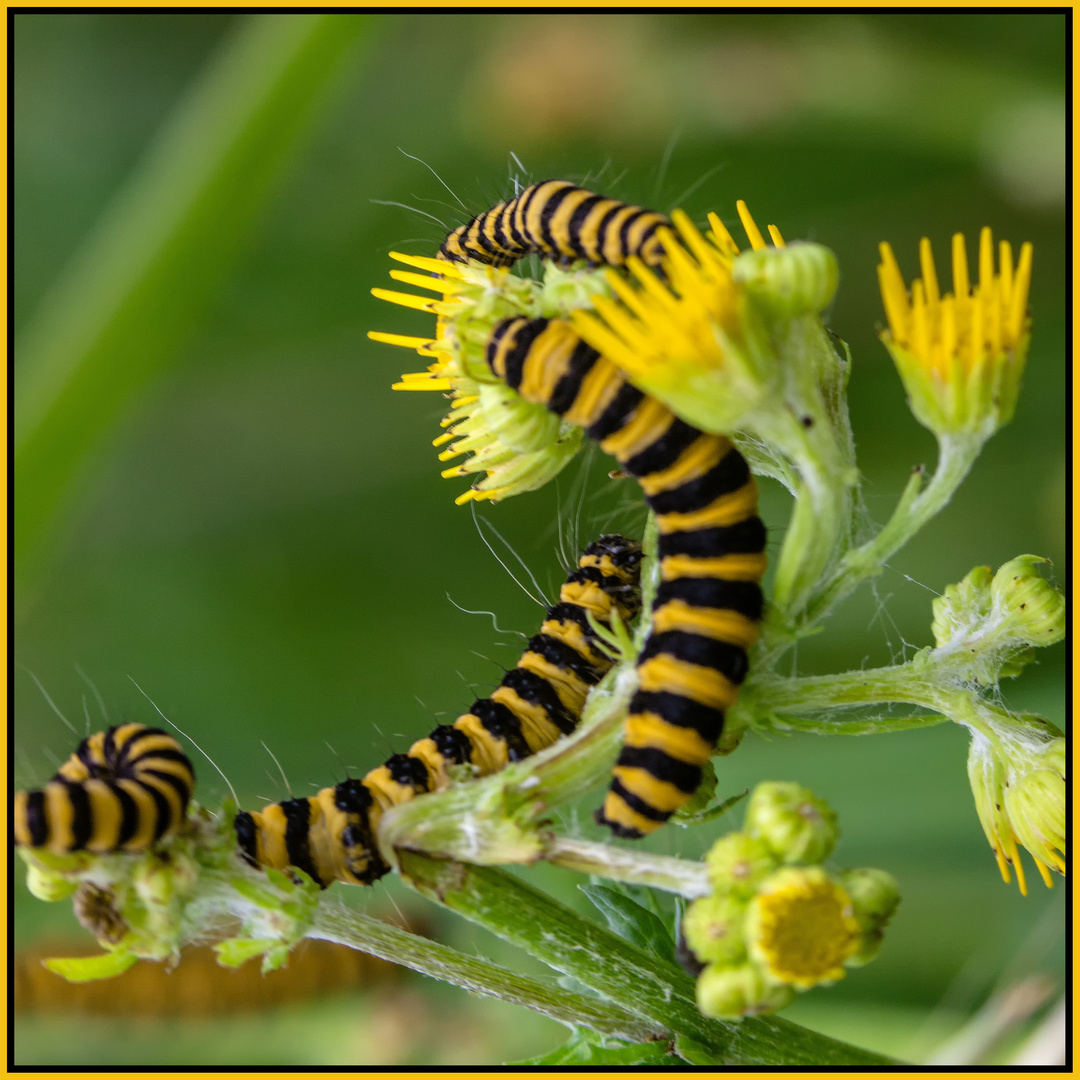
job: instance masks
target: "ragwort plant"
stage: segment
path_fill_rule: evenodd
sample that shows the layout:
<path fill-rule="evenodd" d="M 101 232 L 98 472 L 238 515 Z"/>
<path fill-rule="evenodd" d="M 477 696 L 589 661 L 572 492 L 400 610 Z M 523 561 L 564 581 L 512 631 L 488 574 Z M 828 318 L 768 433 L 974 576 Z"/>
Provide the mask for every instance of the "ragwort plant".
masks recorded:
<path fill-rule="evenodd" d="M 836 258 L 820 244 L 786 242 L 772 225 L 768 244 L 743 203 L 737 205 L 750 248 L 742 251 L 715 213 L 704 234 L 679 210 L 659 231 L 663 256 L 649 266 L 631 250 L 619 269 L 545 259 L 536 280 L 483 260 L 392 256 L 410 268 L 391 277 L 435 296 L 376 289 L 375 295 L 425 314 L 415 336 L 371 332 L 372 339 L 415 350 L 430 362 L 424 371 L 403 376 L 396 389 L 438 391 L 451 399 L 439 445 L 447 476 L 475 478 L 457 501 L 499 500 L 540 487 L 564 468 L 582 446 L 582 431 L 496 377 L 484 356 L 494 326 L 512 317 L 559 319 L 647 396 L 702 432 L 731 437 L 757 474 L 779 479 L 795 500 L 744 684 L 728 711 L 717 752 L 732 753 L 747 730 L 882 733 L 953 721 L 971 733 L 968 771 L 978 814 L 1003 878 L 1027 889 L 1019 848 L 1025 848 L 1046 885 L 1065 870 L 1063 735 L 1044 718 L 1003 708 L 997 687 L 1064 634 L 1064 601 L 1033 555 L 1020 555 L 995 571 L 979 566 L 933 602 L 934 646 L 888 667 L 808 677 L 780 674 L 779 662 L 948 504 L 987 441 L 1013 414 L 1028 347 L 1032 246 L 994 248 L 989 228 L 980 234 L 977 283 L 970 280 L 963 237 L 952 240 L 953 290 L 942 294 L 928 240 L 920 245 L 921 278 L 906 286 L 889 245 L 881 245 L 880 283 L 888 325 L 882 333 L 917 419 L 935 435 L 940 453 L 932 476 L 916 468 L 884 527 L 866 532 L 845 390 L 852 358 L 820 318 L 837 288 Z M 214 936 L 221 963 L 279 967 L 304 936 L 339 941 L 471 990 L 531 1007 L 572 1027 L 571 1041 L 540 1064 L 883 1064 L 885 1060 L 770 1016 L 801 992 L 833 982 L 876 956 L 900 896 L 896 881 L 883 869 L 830 867 L 838 826 L 828 803 L 793 781 L 763 782 L 748 799 L 743 827 L 719 838 L 701 863 L 568 836 L 552 825 L 552 812 L 597 786 L 609 774 L 641 669 L 636 668 L 662 573 L 652 515 L 643 537 L 642 618 L 635 630 L 616 622 L 600 636 L 615 663 L 588 696 L 578 728 L 546 749 L 479 778 L 457 769 L 432 793 L 390 800 L 371 821 L 379 857 L 412 888 L 530 952 L 567 980 L 530 978 L 348 911 L 301 870 L 251 867 L 237 856 L 231 803 L 216 817 L 195 805 L 185 823 L 144 851 L 91 854 L 73 842 L 70 828 L 51 833 L 55 842 L 21 847 L 34 894 L 49 901 L 75 895 L 77 912 L 106 948 L 99 958 L 52 962 L 69 980 L 106 977 L 143 958 L 176 962 L 186 943 Z M 592 876 L 583 889 L 608 923 L 592 923 L 496 866 L 541 860 Z M 674 816 L 685 827 L 712 821 L 732 807 L 709 768 L 701 788 Z M 681 898 L 676 931 L 636 899 L 634 889 L 660 889 Z M 292 828 L 312 843 L 340 842 L 315 810 Z M 94 833 L 91 792 L 77 805 L 57 796 L 56 815 L 92 814 L 76 832 Z"/>

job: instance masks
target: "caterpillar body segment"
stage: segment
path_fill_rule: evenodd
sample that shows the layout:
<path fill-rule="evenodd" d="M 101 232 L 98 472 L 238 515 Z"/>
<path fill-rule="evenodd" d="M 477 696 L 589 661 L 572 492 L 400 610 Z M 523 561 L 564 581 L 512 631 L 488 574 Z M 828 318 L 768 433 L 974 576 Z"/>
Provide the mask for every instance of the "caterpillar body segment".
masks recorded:
<path fill-rule="evenodd" d="M 702 432 L 676 417 L 667 407 L 631 385 L 613 364 L 581 340 L 566 321 L 514 317 L 497 324 L 488 337 L 485 356 L 493 373 L 531 402 L 543 404 L 564 419 L 578 425 L 639 482 L 658 523 L 661 576 L 653 610 L 651 632 L 638 659 L 639 688 L 630 705 L 623 747 L 615 767 L 611 788 L 596 818 L 620 836 L 634 839 L 654 831 L 694 794 L 723 729 L 725 711 L 732 705 L 747 672 L 747 651 L 756 638 L 763 605 L 760 581 L 766 567 L 764 526 L 757 514 L 757 489 L 746 462 L 726 437 Z"/>
<path fill-rule="evenodd" d="M 393 755 L 361 779 L 350 779 L 312 795 L 273 804 L 260 811 L 238 813 L 234 824 L 241 855 L 252 865 L 302 869 L 324 888 L 336 880 L 354 884 L 371 884 L 390 869 L 380 855 L 375 835 L 383 813 L 393 806 L 448 785 L 452 765 L 471 765 L 475 776 L 490 775 L 549 746 L 576 728 L 589 691 L 612 666 L 612 661 L 600 648 L 589 615 L 601 626 L 610 627 L 615 612 L 625 623 L 635 618 L 639 608 L 640 544 L 609 534 L 590 544 L 560 591 L 559 602 L 548 609 L 539 632 L 529 642 L 517 664 L 488 698 L 480 699 L 451 725 L 441 725 L 403 753 Z"/>
<path fill-rule="evenodd" d="M 593 265 L 621 266 L 633 255 L 649 266 L 659 267 L 663 257 L 662 229 L 670 223 L 664 215 L 590 192 L 566 181 L 548 180 L 526 187 L 516 198 L 500 203 L 449 233 L 440 250 L 440 257 L 453 262 L 474 261 L 503 268 L 532 253 L 564 265 L 582 259 Z"/>
<path fill-rule="evenodd" d="M 140 852 L 177 829 L 184 820 L 195 781 L 194 769 L 177 741 L 163 730 L 129 722 L 87 737 L 43 789 L 15 793 L 13 813 L 13 839 L 18 846 L 65 854 L 82 851 L 100 855 L 118 852 Z"/>

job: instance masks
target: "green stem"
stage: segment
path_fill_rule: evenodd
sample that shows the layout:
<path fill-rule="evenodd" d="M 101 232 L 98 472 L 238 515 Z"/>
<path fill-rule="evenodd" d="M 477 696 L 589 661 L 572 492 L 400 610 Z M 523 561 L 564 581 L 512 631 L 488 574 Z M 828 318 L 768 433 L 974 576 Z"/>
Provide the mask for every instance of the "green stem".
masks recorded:
<path fill-rule="evenodd" d="M 666 1030 L 608 1002 L 563 989 L 555 985 L 512 972 L 481 958 L 467 956 L 452 949 L 386 924 L 336 903 L 322 902 L 318 909 L 308 937 L 334 942 L 410 968 L 425 975 L 460 987 L 466 990 L 524 1006 L 569 1026 L 584 1026 L 601 1034 L 637 1042 L 663 1037 Z"/>
<path fill-rule="evenodd" d="M 402 878 L 416 890 L 522 948 L 564 974 L 569 975 L 611 1001 L 680 1036 L 695 1040 L 718 1064 L 801 1065 L 892 1065 L 889 1059 L 840 1043 L 776 1018 L 750 1018 L 735 1024 L 706 1019 L 696 1010 L 694 982 L 683 970 L 639 949 L 618 936 L 581 917 L 544 894 L 498 869 L 457 864 L 405 851 L 401 856 Z"/>
<path fill-rule="evenodd" d="M 709 895 L 710 889 L 704 864 L 639 850 L 623 848 L 573 838 L 554 835 L 549 838 L 544 848 L 543 859 L 564 868 L 609 879 L 656 888 L 692 899 Z"/>
<path fill-rule="evenodd" d="M 888 523 L 871 540 L 848 553 L 808 607 L 803 623 L 807 627 L 819 621 L 865 580 L 879 573 L 889 559 L 946 506 L 969 472 L 986 439 L 981 435 L 939 435 L 939 456 L 936 470 L 928 485 L 921 492 L 922 470 L 918 468 L 912 475 Z"/>
<path fill-rule="evenodd" d="M 819 582 L 837 556 L 839 545 L 850 520 L 850 484 L 846 478 L 854 475 L 853 464 L 844 460 L 824 404 L 815 389 L 812 407 L 808 407 L 805 394 L 801 403 L 813 425 L 807 429 L 791 409 L 783 407 L 755 417 L 749 427 L 764 441 L 779 448 L 796 464 L 800 478 L 795 493 L 795 504 L 777 562 L 773 583 L 772 608 L 781 625 L 775 629 L 783 636 L 782 627 L 793 624 Z"/>

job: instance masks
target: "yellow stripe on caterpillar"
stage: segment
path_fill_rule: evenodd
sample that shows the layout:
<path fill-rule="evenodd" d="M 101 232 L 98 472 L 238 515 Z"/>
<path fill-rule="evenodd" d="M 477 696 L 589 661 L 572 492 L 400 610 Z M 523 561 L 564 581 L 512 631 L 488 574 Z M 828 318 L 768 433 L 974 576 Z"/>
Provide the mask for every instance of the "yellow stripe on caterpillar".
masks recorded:
<path fill-rule="evenodd" d="M 647 712 L 629 715 L 625 720 L 623 746 L 637 748 L 654 748 L 689 764 L 702 766 L 712 758 L 714 749 L 711 743 L 692 727 L 680 727 L 672 724 L 656 713 Z"/>
<path fill-rule="evenodd" d="M 736 611 L 728 609 L 714 609 L 692 606 L 681 600 L 672 600 L 653 610 L 653 631 L 658 634 L 670 631 L 682 631 L 700 634 L 717 640 L 739 645 L 747 650 L 757 640 L 759 629 L 756 622 Z"/>
<path fill-rule="evenodd" d="M 522 734 L 531 753 L 535 754 L 553 744 L 561 737 L 562 731 L 552 722 L 543 706 L 536 703 L 524 701 L 513 688 L 501 686 L 491 693 L 491 700 L 500 703 L 509 709 L 520 720 Z"/>
<path fill-rule="evenodd" d="M 675 421 L 674 414 L 664 405 L 654 398 L 646 398 L 638 407 L 628 422 L 617 432 L 602 441 L 600 445 L 603 450 L 622 461 L 632 457 L 651 446 L 664 435 Z"/>
<path fill-rule="evenodd" d="M 641 835 L 647 835 L 657 830 L 664 823 L 646 817 L 632 808 L 615 792 L 609 790 L 602 806 L 602 814 L 605 822 L 616 824 L 629 832 L 635 832 Z"/>
<path fill-rule="evenodd" d="M 729 444 L 727 440 L 719 436 L 703 434 L 689 446 L 671 467 L 639 478 L 644 494 L 649 497 L 674 489 L 692 480 L 698 479 L 718 464 L 726 454 Z"/>
<path fill-rule="evenodd" d="M 613 775 L 629 793 L 636 796 L 653 808 L 664 813 L 671 814 L 687 802 L 688 794 L 672 783 L 658 778 L 643 768 L 637 767 L 616 765 L 613 770 Z"/>
<path fill-rule="evenodd" d="M 738 687 L 717 670 L 690 663 L 665 654 L 649 658 L 638 667 L 640 690 L 647 692 L 665 692 L 688 698 L 701 704 L 720 710 L 727 709 L 736 699 Z"/>
<path fill-rule="evenodd" d="M 767 565 L 767 555 L 763 552 L 745 554 L 739 553 L 706 558 L 684 555 L 665 556 L 661 561 L 661 575 L 663 580 L 674 580 L 687 577 L 707 577 L 735 581 L 759 581 L 764 573 Z"/>
<path fill-rule="evenodd" d="M 530 651 L 523 654 L 518 666 L 539 676 L 547 681 L 555 690 L 564 707 L 574 715 L 580 715 L 590 687 L 570 670 L 559 668 L 538 654 Z"/>
<path fill-rule="evenodd" d="M 725 527 L 739 522 L 757 513 L 758 495 L 756 483 L 752 480 L 736 491 L 720 497 L 704 508 L 696 511 L 657 515 L 657 525 L 661 532 L 690 531 L 712 527 Z"/>

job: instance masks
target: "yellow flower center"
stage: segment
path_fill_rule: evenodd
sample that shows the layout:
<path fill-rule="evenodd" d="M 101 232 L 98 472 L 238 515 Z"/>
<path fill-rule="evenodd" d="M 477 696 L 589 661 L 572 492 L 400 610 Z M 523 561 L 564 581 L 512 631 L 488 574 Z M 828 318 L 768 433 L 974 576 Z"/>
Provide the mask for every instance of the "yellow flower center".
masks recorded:
<path fill-rule="evenodd" d="M 1010 243 L 1002 241 L 999 246 L 999 267 L 995 273 L 992 233 L 988 226 L 981 231 L 979 247 L 979 282 L 973 286 L 969 280 L 967 257 L 963 234 L 955 234 L 952 240 L 953 292 L 941 295 L 929 240 L 924 237 L 920 243 L 921 278 L 913 281 L 910 296 L 891 248 L 886 242 L 880 245 L 882 261 L 878 269 L 881 291 L 892 341 L 915 356 L 925 367 L 945 377 L 958 365 L 967 372 L 986 359 L 1017 349 L 1024 337 L 1033 252 L 1031 243 L 1023 244 L 1015 270 Z"/>
<path fill-rule="evenodd" d="M 859 929 L 849 894 L 818 868 L 791 868 L 775 874 L 753 902 L 752 935 L 754 952 L 777 980 L 803 988 L 844 977 L 844 962 L 857 949 Z"/>

